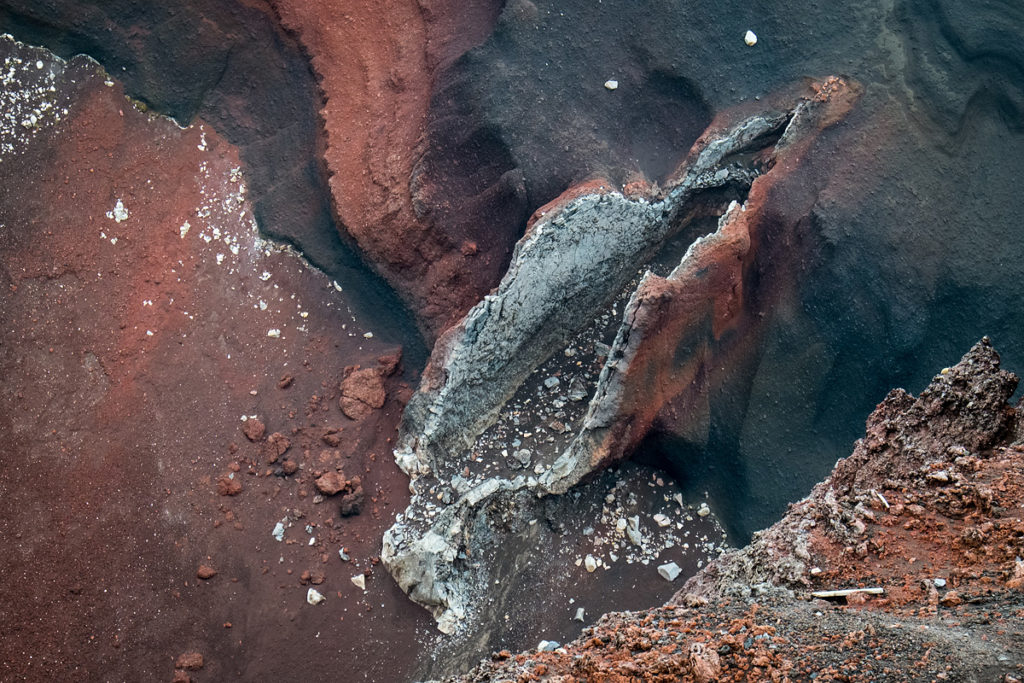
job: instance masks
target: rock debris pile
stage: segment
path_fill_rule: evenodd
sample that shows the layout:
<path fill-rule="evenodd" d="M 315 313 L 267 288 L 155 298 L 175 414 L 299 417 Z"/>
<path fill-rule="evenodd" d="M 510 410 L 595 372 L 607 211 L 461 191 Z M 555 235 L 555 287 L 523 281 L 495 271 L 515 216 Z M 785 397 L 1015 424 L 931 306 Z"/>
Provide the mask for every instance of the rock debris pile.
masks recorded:
<path fill-rule="evenodd" d="M 923 680 L 1019 681 L 1024 675 L 1024 591 L 1024 405 L 1009 405 L 1019 378 L 999 368 L 999 357 L 986 339 L 974 346 L 955 367 L 944 369 L 916 399 L 900 388 L 891 392 L 868 419 L 866 434 L 835 470 L 777 524 L 758 534 L 746 549 L 728 551 L 688 581 L 668 605 L 644 612 L 607 614 L 579 639 L 552 652 L 497 653 L 467 675 L 446 681 L 625 680 L 640 676 L 653 681 L 827 680 L 832 681 Z"/>

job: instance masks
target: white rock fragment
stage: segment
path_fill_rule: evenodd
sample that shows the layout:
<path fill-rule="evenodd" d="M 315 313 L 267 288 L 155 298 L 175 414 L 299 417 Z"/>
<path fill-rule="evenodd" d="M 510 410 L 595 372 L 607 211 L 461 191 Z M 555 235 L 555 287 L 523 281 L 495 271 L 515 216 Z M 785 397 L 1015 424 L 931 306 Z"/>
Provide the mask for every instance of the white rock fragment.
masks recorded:
<path fill-rule="evenodd" d="M 664 514 L 658 513 L 653 516 L 654 521 L 661 527 L 666 527 L 671 524 L 671 520 Z"/>
<path fill-rule="evenodd" d="M 658 566 L 657 570 L 660 576 L 666 580 L 672 582 L 678 577 L 681 571 L 680 567 L 674 562 L 671 562 Z"/>
<path fill-rule="evenodd" d="M 121 199 L 117 199 L 116 203 L 113 209 L 107 212 L 106 213 L 106 217 L 113 220 L 117 223 L 121 223 L 129 217 L 129 213 L 124 206 Z"/>
<path fill-rule="evenodd" d="M 282 522 L 278 522 L 275 526 L 272 532 L 272 536 L 279 542 L 282 542 L 283 540 L 285 528 Z"/>
<path fill-rule="evenodd" d="M 605 81 L 604 86 L 607 90 L 612 91 L 616 90 L 618 87 L 618 81 L 613 79 Z"/>
<path fill-rule="evenodd" d="M 308 604 L 313 605 L 318 605 L 326 599 L 320 592 L 312 587 L 308 589 L 307 594 L 306 600 Z"/>
<path fill-rule="evenodd" d="M 947 584 L 946 580 L 942 578 L 935 578 L 933 581 L 934 586 L 937 588 L 945 588 Z"/>
<path fill-rule="evenodd" d="M 276 328 L 268 329 L 267 336 L 273 338 L 279 338 L 281 335 L 281 330 Z"/>
<path fill-rule="evenodd" d="M 584 560 L 584 564 L 587 571 L 591 573 L 595 571 L 598 565 L 596 560 L 593 556 L 588 554 Z"/>
<path fill-rule="evenodd" d="M 758 39 L 755 33 L 751 30 L 747 30 L 744 36 L 744 41 L 747 46 L 752 46 L 756 45 Z"/>
<path fill-rule="evenodd" d="M 373 337 L 374 336 L 372 332 L 367 332 L 363 334 L 363 337 L 367 339 L 372 339 Z"/>
<path fill-rule="evenodd" d="M 574 618 L 575 621 L 584 622 L 584 617 L 585 611 L 582 607 L 577 609 Z"/>
<path fill-rule="evenodd" d="M 366 589 L 365 575 L 361 574 L 357 574 L 353 576 L 352 575 L 351 580 L 352 584 L 362 590 Z"/>
<path fill-rule="evenodd" d="M 639 528 L 639 516 L 633 516 L 628 519 L 628 525 L 626 529 L 626 535 L 631 543 L 638 547 L 642 545 L 642 535 Z"/>
<path fill-rule="evenodd" d="M 701 503 L 697 511 L 698 516 L 703 517 L 709 516 L 711 512 L 709 508 L 706 503 Z"/>

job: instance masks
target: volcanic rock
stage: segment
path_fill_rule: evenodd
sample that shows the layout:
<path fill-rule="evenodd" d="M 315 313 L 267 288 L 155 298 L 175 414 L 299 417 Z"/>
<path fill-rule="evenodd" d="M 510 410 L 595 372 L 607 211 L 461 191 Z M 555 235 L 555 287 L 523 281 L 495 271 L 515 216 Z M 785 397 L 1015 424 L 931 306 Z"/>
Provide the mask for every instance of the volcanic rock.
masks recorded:
<path fill-rule="evenodd" d="M 1024 402 L 1012 408 L 1008 402 L 1018 383 L 1017 377 L 1000 369 L 998 356 L 986 340 L 975 345 L 956 366 L 942 371 L 917 398 L 894 389 L 869 417 L 864 438 L 856 443 L 853 454 L 837 464 L 832 474 L 774 526 L 756 535 L 748 547 L 726 553 L 688 581 L 667 606 L 643 612 L 608 614 L 560 653 L 541 656 L 534 652 L 485 661 L 467 675 L 444 680 L 477 681 L 511 679 L 543 670 L 550 677 L 581 674 L 600 680 L 643 675 L 666 680 L 727 681 L 801 679 L 836 674 L 849 681 L 938 679 L 1001 680 L 1024 664 L 1019 655 L 1020 625 L 1006 614 L 1019 610 L 1020 600 L 1009 580 L 991 581 L 1001 571 L 1010 578 L 1021 561 L 1013 544 L 999 545 L 1014 537 L 1013 524 L 997 524 L 1024 514 L 1024 448 L 1014 431 L 1024 418 Z M 990 533 L 999 534 L 987 553 L 965 556 L 961 530 L 970 524 L 990 525 Z M 849 584 L 847 605 L 824 609 L 806 599 L 815 586 Z M 953 495 L 934 487 L 921 463 L 950 471 L 960 490 Z M 939 598 L 933 579 L 921 580 L 920 565 L 951 578 L 957 587 Z M 867 555 L 863 560 L 849 551 L 856 536 L 850 525 L 858 518 L 866 523 Z M 894 511 L 914 499 L 922 509 L 915 525 Z M 858 586 L 883 585 L 886 598 L 867 600 L 867 593 L 882 591 Z M 892 505 L 868 510 L 877 493 Z M 972 603 L 964 595 L 980 596 Z"/>
<path fill-rule="evenodd" d="M 348 517 L 358 515 L 363 504 L 364 498 L 364 492 L 362 487 L 358 482 L 358 476 L 352 480 L 355 484 L 351 491 L 344 492 L 339 503 L 339 512 L 342 517 Z"/>
<path fill-rule="evenodd" d="M 248 439 L 253 442 L 256 442 L 261 440 L 265 434 L 266 428 L 263 422 L 257 418 L 250 417 L 243 424 L 243 432 Z"/>
<path fill-rule="evenodd" d="M 275 463 L 290 447 L 291 443 L 289 439 L 279 432 L 273 432 L 264 443 L 262 449 L 267 462 L 271 464 Z"/>
<path fill-rule="evenodd" d="M 513 262 L 499 286 L 438 341 L 418 390 L 407 406 L 396 461 L 412 478 L 444 476 L 490 425 L 522 382 L 600 307 L 620 293 L 643 261 L 673 234 L 679 217 L 698 196 L 732 182 L 756 189 L 758 183 L 770 185 L 791 160 L 798 159 L 827 122 L 841 119 L 857 99 L 857 89 L 837 79 L 811 90 L 789 109 L 774 109 L 710 130 L 696 145 L 661 199 L 631 198 L 609 190 L 581 195 L 542 213 L 518 245 Z M 465 612 L 473 566 L 455 565 L 456 545 L 468 542 L 462 529 L 476 529 L 481 501 L 503 497 L 508 516 L 530 516 L 528 488 L 544 494 L 563 494 L 590 473 L 621 458 L 651 426 L 651 418 L 638 419 L 633 410 L 656 414 L 662 404 L 661 395 L 649 396 L 649 386 L 625 389 L 635 365 L 637 378 L 654 376 L 647 363 L 676 347 L 658 343 L 638 351 L 631 350 L 645 335 L 633 333 L 636 316 L 629 312 L 609 353 L 580 431 L 549 467 L 537 461 L 534 471 L 539 477 L 496 476 L 462 484 L 462 491 L 449 502 L 443 489 L 435 498 L 450 508 L 441 516 L 421 507 L 436 500 L 414 497 L 405 517 L 427 519 L 427 528 L 418 525 L 404 531 L 402 521 L 385 535 L 382 559 L 400 585 L 434 613 L 442 630 L 453 631 Z M 726 325 L 743 294 L 738 285 L 749 248 L 753 242 L 741 204 L 733 201 L 714 234 L 690 247 L 677 270 L 704 310 L 710 306 Z M 730 154 L 753 148 L 770 161 L 752 168 L 721 167 Z M 636 521 L 625 530 L 631 542 L 640 549 L 645 539 Z M 627 308 L 635 308 L 652 275 L 646 274 Z M 670 369 L 674 361 L 658 358 L 657 368 Z M 654 386 L 672 388 L 673 382 L 658 381 Z M 562 255 L 569 249 L 575 256 L 569 261 Z M 674 328 L 674 341 L 683 332 Z"/>
<path fill-rule="evenodd" d="M 364 418 L 374 410 L 383 407 L 386 400 L 386 391 L 383 378 L 378 369 L 355 369 L 347 375 L 341 385 L 341 392 L 340 405 L 343 413 L 348 417 L 354 420 L 359 420 Z"/>
<path fill-rule="evenodd" d="M 175 667 L 179 669 L 190 670 L 201 670 L 204 666 L 204 659 L 202 654 L 198 652 L 187 652 L 178 656 L 175 662 Z"/>
<path fill-rule="evenodd" d="M 244 489 L 240 479 L 233 474 L 235 473 L 231 473 L 218 478 L 216 483 L 217 487 L 217 493 L 222 496 L 236 496 Z"/>
<path fill-rule="evenodd" d="M 315 480 L 316 488 L 322 493 L 326 495 L 334 495 L 349 487 L 350 482 L 344 478 L 344 474 L 335 471 L 331 471 L 323 474 Z"/>

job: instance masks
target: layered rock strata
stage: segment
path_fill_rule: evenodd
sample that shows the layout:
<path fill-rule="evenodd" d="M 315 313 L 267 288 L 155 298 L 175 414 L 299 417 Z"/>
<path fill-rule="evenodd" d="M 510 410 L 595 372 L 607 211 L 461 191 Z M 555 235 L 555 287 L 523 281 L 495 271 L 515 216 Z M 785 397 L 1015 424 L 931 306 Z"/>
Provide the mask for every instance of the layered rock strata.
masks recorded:
<path fill-rule="evenodd" d="M 564 395 L 558 393 L 570 369 L 544 379 L 536 369 L 561 348 L 567 358 L 575 347 L 567 341 L 584 327 L 583 342 L 612 320 L 639 272 L 676 237 L 687 232 L 695 215 L 705 213 L 707 200 L 745 194 L 796 166 L 808 140 L 841 118 L 856 99 L 856 89 L 832 78 L 794 106 L 747 117 L 732 125 L 718 124 L 701 138 L 662 195 L 632 198 L 608 189 L 569 200 L 540 215 L 517 246 L 511 266 L 499 286 L 438 341 L 420 387 L 406 410 L 396 461 L 412 477 L 413 502 L 385 537 L 382 558 L 402 588 L 433 612 L 443 630 L 451 632 L 465 615 L 478 568 L 466 559 L 498 539 L 486 509 L 500 499 L 501 527 L 530 517 L 539 497 L 567 491 L 589 473 L 624 456 L 650 424 L 650 415 L 637 416 L 637 377 L 656 378 L 663 339 L 644 340 L 644 308 L 651 299 L 654 277 L 646 274 L 625 309 L 625 318 L 610 347 L 591 342 L 587 347 L 603 366 L 597 381 L 574 369 Z M 763 201 L 744 207 L 734 202 L 711 235 L 690 246 L 668 280 L 691 293 L 679 306 L 690 309 L 668 333 L 685 339 L 687 322 L 699 323 L 707 310 L 712 314 L 716 336 L 728 330 L 733 320 L 747 314 L 740 285 L 757 262 L 757 245 L 771 241 L 746 214 L 763 212 Z M 541 405 L 507 416 L 501 411 L 515 395 L 518 408 L 531 404 L 534 389 L 561 409 L 554 417 Z M 687 381 L 659 382 L 665 389 L 655 392 L 647 410 L 654 410 L 686 389 Z M 525 424 L 533 426 L 522 434 L 537 442 L 525 448 L 521 438 L 503 440 L 503 423 Z M 608 434 L 624 425 L 634 430 Z"/>

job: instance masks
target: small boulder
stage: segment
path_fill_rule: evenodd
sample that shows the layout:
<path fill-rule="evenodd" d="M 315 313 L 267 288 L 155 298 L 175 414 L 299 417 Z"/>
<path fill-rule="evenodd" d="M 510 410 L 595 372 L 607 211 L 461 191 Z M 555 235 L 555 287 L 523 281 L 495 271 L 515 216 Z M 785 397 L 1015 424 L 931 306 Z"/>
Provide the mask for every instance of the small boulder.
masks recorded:
<path fill-rule="evenodd" d="M 197 571 L 197 578 L 204 580 L 208 580 L 216 576 L 218 572 L 213 568 L 207 565 L 200 565 Z"/>
<path fill-rule="evenodd" d="M 204 664 L 204 659 L 202 654 L 197 652 L 187 652 L 178 656 L 175 663 L 175 667 L 178 669 L 189 670 L 199 670 L 203 668 Z"/>
<path fill-rule="evenodd" d="M 659 566 L 658 565 L 657 571 L 661 577 L 670 582 L 675 580 L 679 575 L 681 571 L 680 567 L 674 562 L 670 562 Z"/>
<path fill-rule="evenodd" d="M 243 489 L 241 480 L 231 474 L 221 476 L 217 480 L 217 491 L 219 495 L 226 496 L 234 496 L 239 494 Z"/>
<path fill-rule="evenodd" d="M 263 446 L 263 451 L 266 458 L 267 462 L 273 464 L 290 448 L 290 440 L 279 432 L 273 432 L 267 439 Z"/>
<path fill-rule="evenodd" d="M 250 418 L 243 423 L 243 433 L 251 442 L 257 442 L 263 438 L 266 428 L 263 422 L 256 418 Z"/>
<path fill-rule="evenodd" d="M 340 406 L 343 413 L 348 417 L 354 420 L 360 420 L 367 416 L 374 410 L 383 407 L 386 400 L 386 393 L 383 378 L 378 370 L 374 369 L 353 370 L 347 374 L 341 385 L 341 391 Z"/>
<path fill-rule="evenodd" d="M 322 494 L 330 496 L 338 493 L 345 489 L 349 482 L 345 478 L 343 474 L 335 471 L 329 471 L 318 477 L 315 482 L 316 487 Z"/>
<path fill-rule="evenodd" d="M 358 515 L 362 506 L 364 497 L 364 492 L 361 485 L 356 484 L 352 491 L 344 494 L 340 501 L 339 512 L 342 517 L 348 517 Z M 354 481 L 359 478 L 355 478 Z"/>
<path fill-rule="evenodd" d="M 307 592 L 307 603 L 314 606 L 320 604 L 327 598 L 315 589 L 310 587 Z"/>

